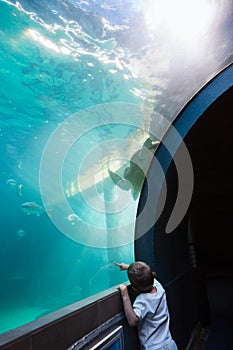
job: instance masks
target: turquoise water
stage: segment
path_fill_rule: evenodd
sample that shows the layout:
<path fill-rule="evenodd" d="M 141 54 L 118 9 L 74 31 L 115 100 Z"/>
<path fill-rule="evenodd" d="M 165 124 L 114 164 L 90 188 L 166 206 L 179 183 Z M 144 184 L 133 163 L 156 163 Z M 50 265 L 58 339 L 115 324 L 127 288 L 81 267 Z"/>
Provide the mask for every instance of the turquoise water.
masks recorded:
<path fill-rule="evenodd" d="M 126 192 L 128 209 L 111 209 L 118 195 L 115 184 L 108 177 L 108 168 L 115 170 L 125 166 L 130 156 L 139 148 L 146 135 L 139 128 L 141 121 L 137 121 L 136 126 L 119 122 L 115 111 L 125 107 L 111 107 L 111 104 L 125 103 L 137 106 L 143 105 L 143 98 L 137 93 L 142 85 L 141 79 L 133 75 L 128 62 L 136 43 L 130 42 L 129 34 L 140 15 L 128 0 L 126 12 L 117 1 L 103 7 L 100 2 L 68 1 L 24 1 L 20 2 L 0 1 L 1 22 L 0 27 L 0 144 L 1 152 L 0 185 L 1 190 L 0 273 L 0 333 L 4 332 L 26 323 L 46 314 L 113 286 L 126 279 L 126 275 L 113 266 L 113 261 L 131 262 L 134 258 L 133 236 L 137 202 Z M 69 144 L 61 166 L 57 169 L 46 161 L 41 165 L 42 157 L 52 153 L 47 142 L 62 130 L 51 156 L 56 164 L 56 151 L 62 150 Z M 120 139 L 127 143 L 128 152 L 122 160 L 113 141 Z M 106 121 L 103 125 L 103 115 L 98 116 L 99 106 L 107 103 Z M 62 199 L 58 195 L 55 184 L 61 185 Z M 94 128 L 92 124 L 89 110 L 94 111 Z M 137 144 L 130 144 L 129 139 L 136 136 Z M 79 136 L 72 134 L 73 128 L 80 131 Z M 113 119 L 107 115 L 112 112 L 116 114 Z M 129 225 L 126 229 L 121 230 L 122 225 Z M 115 232 L 111 232 L 108 228 L 115 228 Z M 71 123 L 70 116 L 76 116 Z M 86 114 L 78 113 L 87 109 Z M 61 181 L 57 180 L 61 172 Z M 69 207 L 64 209 L 66 202 Z"/>

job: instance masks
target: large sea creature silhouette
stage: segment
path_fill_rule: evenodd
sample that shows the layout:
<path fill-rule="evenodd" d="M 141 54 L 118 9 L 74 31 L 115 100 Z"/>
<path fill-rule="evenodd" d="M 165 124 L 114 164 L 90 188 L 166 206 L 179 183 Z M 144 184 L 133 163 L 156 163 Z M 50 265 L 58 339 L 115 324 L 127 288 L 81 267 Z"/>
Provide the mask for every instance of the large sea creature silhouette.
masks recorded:
<path fill-rule="evenodd" d="M 135 201 L 138 197 L 140 192 L 149 166 L 155 151 L 159 144 L 159 141 L 148 138 L 144 143 L 141 149 L 134 153 L 129 162 L 129 166 L 124 169 L 123 177 L 109 169 L 108 170 L 109 175 L 114 184 L 123 190 L 127 191 L 131 189 L 132 196 Z"/>

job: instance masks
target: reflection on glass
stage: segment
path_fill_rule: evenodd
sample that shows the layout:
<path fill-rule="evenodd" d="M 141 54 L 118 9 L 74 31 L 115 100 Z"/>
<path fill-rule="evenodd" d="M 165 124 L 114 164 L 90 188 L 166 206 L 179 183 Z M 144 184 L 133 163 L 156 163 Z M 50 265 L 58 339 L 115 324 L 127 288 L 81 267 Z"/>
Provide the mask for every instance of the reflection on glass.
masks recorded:
<path fill-rule="evenodd" d="M 227 64 L 232 53 L 232 12 L 230 0 L 215 2 L 210 0 L 192 2 L 192 12 L 185 2 L 177 1 L 132 0 L 119 1 L 47 1 L 15 1 L 1 0 L 0 5 L 1 20 L 0 27 L 0 84 L 1 88 L 0 111 L 0 140 L 1 158 L 0 181 L 1 190 L 0 275 L 0 333 L 11 329 L 122 282 L 123 277 L 112 263 L 119 260 L 131 262 L 134 258 L 134 228 L 139 196 L 153 153 L 178 112 L 192 96 L 210 77 Z M 201 31 L 196 38 L 186 29 L 190 21 L 187 17 L 201 5 L 198 9 L 199 20 L 205 18 L 204 27 L 193 26 L 194 32 Z M 186 34 L 185 40 L 174 33 L 179 22 L 182 34 Z M 182 14 L 182 19 L 178 19 L 176 10 Z"/>

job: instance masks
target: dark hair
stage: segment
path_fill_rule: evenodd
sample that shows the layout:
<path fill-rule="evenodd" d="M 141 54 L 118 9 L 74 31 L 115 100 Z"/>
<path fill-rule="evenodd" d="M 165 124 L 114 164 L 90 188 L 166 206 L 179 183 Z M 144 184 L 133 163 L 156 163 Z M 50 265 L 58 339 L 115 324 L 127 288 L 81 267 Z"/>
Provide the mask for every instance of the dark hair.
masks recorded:
<path fill-rule="evenodd" d="M 132 286 L 135 289 L 140 292 L 150 292 L 153 286 L 154 276 L 151 270 L 150 266 L 145 263 L 140 261 L 137 261 L 129 265 L 127 272 L 129 280 Z"/>

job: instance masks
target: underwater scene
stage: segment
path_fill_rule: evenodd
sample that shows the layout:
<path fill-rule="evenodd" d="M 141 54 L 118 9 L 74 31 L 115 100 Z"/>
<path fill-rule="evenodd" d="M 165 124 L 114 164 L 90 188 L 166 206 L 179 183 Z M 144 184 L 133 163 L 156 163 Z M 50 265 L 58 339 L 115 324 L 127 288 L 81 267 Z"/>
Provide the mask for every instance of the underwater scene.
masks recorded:
<path fill-rule="evenodd" d="M 13 329 L 59 309 L 124 282 L 127 276 L 114 266 L 115 261 L 129 263 L 134 260 L 134 234 L 138 203 L 147 172 L 155 153 L 172 121 L 185 104 L 219 67 L 224 66 L 232 37 L 216 37 L 214 44 L 206 34 L 201 41 L 190 32 L 188 39 L 196 49 L 195 53 L 180 39 L 169 40 L 169 31 L 174 32 L 162 23 L 162 13 L 167 19 L 165 7 L 155 7 L 163 2 L 148 0 L 85 0 L 28 0 L 14 1 L 0 0 L 0 149 L 1 153 L 0 174 L 0 334 Z M 218 25 L 214 19 L 221 9 L 206 0 L 208 13 L 212 15 L 202 33 L 219 31 Z M 226 15 L 225 23 L 231 27 L 231 17 Z M 206 46 L 211 54 L 206 56 Z"/>

